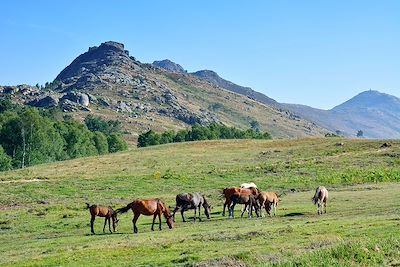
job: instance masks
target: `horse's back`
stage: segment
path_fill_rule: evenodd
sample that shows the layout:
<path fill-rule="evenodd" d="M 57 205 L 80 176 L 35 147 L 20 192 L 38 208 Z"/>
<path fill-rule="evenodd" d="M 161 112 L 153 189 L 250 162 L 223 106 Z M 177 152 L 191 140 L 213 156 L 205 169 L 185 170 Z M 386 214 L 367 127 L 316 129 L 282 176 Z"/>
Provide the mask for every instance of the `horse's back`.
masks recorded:
<path fill-rule="evenodd" d="M 157 211 L 160 200 L 158 199 L 138 199 L 132 202 L 132 209 L 134 213 L 139 213 L 145 215 L 152 215 Z"/>

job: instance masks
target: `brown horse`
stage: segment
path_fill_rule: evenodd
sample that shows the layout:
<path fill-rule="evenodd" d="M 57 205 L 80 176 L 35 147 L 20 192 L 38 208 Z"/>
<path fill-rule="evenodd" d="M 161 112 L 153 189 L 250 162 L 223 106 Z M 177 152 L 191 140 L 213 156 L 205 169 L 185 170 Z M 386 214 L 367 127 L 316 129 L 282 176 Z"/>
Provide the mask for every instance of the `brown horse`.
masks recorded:
<path fill-rule="evenodd" d="M 241 193 L 234 193 L 230 198 L 230 199 L 232 203 L 231 207 L 229 209 L 229 217 L 235 218 L 234 217 L 234 208 L 236 204 L 245 204 L 245 206 L 241 214 L 242 218 L 244 213 L 248 208 L 248 218 L 252 217 L 252 214 L 253 206 L 256 213 L 257 217 L 259 217 L 259 211 L 258 213 L 259 207 L 256 198 L 253 194 Z"/>
<path fill-rule="evenodd" d="M 235 193 L 239 193 L 247 195 L 253 195 L 256 197 L 257 197 L 259 192 L 258 189 L 253 187 L 249 188 L 231 187 L 232 188 L 227 188 L 223 189 L 223 194 L 225 198 L 224 206 L 223 209 L 222 216 L 225 216 L 225 211 L 227 206 L 229 210 L 232 203 L 231 196 L 235 194 Z"/>
<path fill-rule="evenodd" d="M 115 232 L 119 221 L 117 218 L 117 213 L 110 207 L 95 205 L 91 205 L 88 203 L 86 203 L 88 209 L 90 210 L 91 218 L 90 224 L 91 228 L 91 233 L 95 235 L 94 229 L 94 225 L 95 217 L 97 216 L 101 217 L 105 217 L 105 220 L 103 229 L 103 233 L 105 233 L 105 228 L 108 221 L 109 230 L 111 234 L 112 233 L 110 223 L 111 218 L 113 222 L 113 231 Z"/>
<path fill-rule="evenodd" d="M 151 230 L 154 231 L 154 226 L 157 215 L 159 219 L 159 230 L 161 230 L 161 214 L 162 212 L 167 221 L 169 228 L 172 229 L 173 227 L 173 222 L 172 217 L 168 208 L 160 199 L 148 199 L 146 200 L 136 200 L 126 206 L 126 207 L 118 209 L 116 213 L 124 213 L 131 209 L 132 209 L 134 216 L 132 221 L 133 223 L 133 229 L 134 233 L 138 233 L 138 229 L 136 223 L 138 219 L 141 214 L 148 216 L 153 215 L 153 220 Z"/>
<path fill-rule="evenodd" d="M 276 209 L 280 200 L 279 197 L 279 195 L 275 192 L 260 192 L 260 193 L 257 198 L 260 204 L 261 209 L 260 211 L 260 215 L 263 206 L 268 214 L 268 215 L 272 216 L 271 214 L 272 208 L 273 210 L 273 215 L 276 216 Z"/>
<path fill-rule="evenodd" d="M 314 197 L 312 199 L 313 203 L 318 205 L 317 210 L 318 215 L 324 213 L 322 212 L 326 213 L 327 202 L 328 198 L 328 190 L 323 186 L 319 186 L 316 190 Z M 325 206 L 325 211 L 324 209 Z"/>

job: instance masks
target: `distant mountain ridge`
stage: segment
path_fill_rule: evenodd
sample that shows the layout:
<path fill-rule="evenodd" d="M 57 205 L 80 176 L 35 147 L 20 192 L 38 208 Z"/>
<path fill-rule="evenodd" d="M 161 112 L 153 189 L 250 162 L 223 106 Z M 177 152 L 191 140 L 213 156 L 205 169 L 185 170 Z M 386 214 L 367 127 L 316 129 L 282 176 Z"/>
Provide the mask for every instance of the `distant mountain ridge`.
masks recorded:
<path fill-rule="evenodd" d="M 286 104 L 281 104 L 286 108 L 306 119 L 313 121 L 319 125 L 332 131 L 337 132 L 353 138 L 358 130 L 363 130 L 364 137 L 371 138 L 394 139 L 400 138 L 400 99 L 394 96 L 376 91 L 370 90 L 362 92 L 349 100 L 329 110 L 322 110 L 302 105 Z"/>
<path fill-rule="evenodd" d="M 214 85 L 225 89 L 248 97 L 264 104 L 272 106 L 282 110 L 288 110 L 303 118 L 316 123 L 320 126 L 329 130 L 332 132 L 349 137 L 354 137 L 359 130 L 363 131 L 365 137 L 370 138 L 400 138 L 400 99 L 394 96 L 371 90 L 363 92 L 330 110 L 322 110 L 299 104 L 289 104 L 279 103 L 273 99 L 248 87 L 241 86 L 222 78 L 215 72 L 211 70 L 200 70 L 189 74 L 205 80 Z"/>

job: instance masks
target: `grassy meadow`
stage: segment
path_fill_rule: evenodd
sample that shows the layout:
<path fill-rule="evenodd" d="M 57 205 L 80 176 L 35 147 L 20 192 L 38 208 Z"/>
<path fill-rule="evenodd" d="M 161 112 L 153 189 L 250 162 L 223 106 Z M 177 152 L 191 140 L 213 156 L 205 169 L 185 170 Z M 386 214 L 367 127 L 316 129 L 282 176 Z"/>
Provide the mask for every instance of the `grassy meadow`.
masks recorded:
<path fill-rule="evenodd" d="M 0 266 L 109 266 L 113 265 L 132 266 L 359 266 L 400 266 L 400 141 L 391 141 L 392 147 L 381 148 L 382 141 L 338 139 L 334 138 L 316 139 L 292 140 L 238 140 L 194 142 L 156 146 L 107 155 L 39 165 L 24 169 L 0 173 Z M 121 214 L 118 231 L 113 234 L 102 234 L 103 218 L 97 218 L 95 224 L 96 235 L 90 235 L 90 217 L 85 202 L 122 207 L 136 198 L 159 197 L 173 207 L 176 193 L 202 191 L 214 207 L 210 222 L 203 217 L 203 222 L 182 222 L 179 213 L 174 229 L 169 230 L 163 219 L 163 231 L 150 231 L 151 217 L 140 217 L 138 222 L 139 234 L 132 234 L 132 213 Z M 221 216 L 223 200 L 220 193 L 224 187 L 237 186 L 243 182 L 254 182 L 264 191 L 277 191 L 283 195 L 276 217 L 250 218 L 239 218 L 239 206 L 234 220 Z M 327 214 L 318 216 L 311 200 L 316 186 L 323 184 L 331 191 Z M 193 216 L 193 211 L 187 211 L 186 218 Z"/>

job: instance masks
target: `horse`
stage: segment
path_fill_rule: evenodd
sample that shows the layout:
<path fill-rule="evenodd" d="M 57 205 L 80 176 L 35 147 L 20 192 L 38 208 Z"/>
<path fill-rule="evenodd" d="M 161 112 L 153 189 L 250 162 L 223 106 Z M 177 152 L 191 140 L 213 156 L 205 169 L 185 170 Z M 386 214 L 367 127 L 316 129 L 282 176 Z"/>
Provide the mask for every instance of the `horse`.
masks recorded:
<path fill-rule="evenodd" d="M 124 213 L 131 209 L 134 215 L 132 222 L 133 222 L 133 229 L 134 233 L 138 233 L 138 229 L 136 223 L 140 215 L 144 215 L 149 216 L 153 215 L 153 219 L 152 223 L 151 230 L 154 231 L 154 226 L 157 215 L 159 219 L 159 230 L 161 230 L 161 212 L 166 219 L 167 224 L 171 230 L 173 228 L 173 224 L 172 217 L 168 208 L 160 199 L 146 199 L 144 200 L 138 199 L 128 204 L 126 207 L 117 209 L 117 213 Z"/>
<path fill-rule="evenodd" d="M 273 208 L 273 215 L 276 216 L 276 209 L 280 200 L 279 197 L 279 195 L 275 192 L 260 192 L 257 199 L 258 199 L 261 208 L 260 211 L 260 217 L 261 215 L 261 211 L 263 206 L 268 214 L 268 215 L 272 216 L 271 211 Z"/>
<path fill-rule="evenodd" d="M 247 208 L 248 208 L 248 218 L 252 217 L 252 213 L 253 207 L 254 207 L 257 217 L 259 217 L 259 212 L 258 214 L 259 207 L 256 198 L 257 197 L 252 194 L 242 193 L 235 193 L 231 195 L 230 200 L 232 201 L 232 205 L 229 209 L 229 217 L 230 217 L 234 218 L 234 208 L 237 203 L 241 204 L 245 204 L 245 207 L 241 214 L 241 218 L 243 215 Z"/>
<path fill-rule="evenodd" d="M 178 194 L 176 197 L 176 206 L 173 212 L 172 216 L 174 221 L 175 221 L 175 213 L 179 210 L 181 211 L 181 215 L 184 223 L 186 221 L 184 216 L 184 212 L 190 209 L 194 209 L 194 221 L 196 221 L 196 212 L 198 207 L 198 216 L 200 222 L 201 220 L 201 206 L 203 206 L 205 215 L 206 215 L 207 219 L 210 219 L 211 206 L 208 203 L 206 199 L 203 194 L 197 193 L 181 193 L 183 194 Z"/>
<path fill-rule="evenodd" d="M 242 188 L 247 188 L 247 189 L 252 187 L 257 188 L 257 185 L 252 182 L 250 183 L 243 183 L 239 186 Z"/>
<path fill-rule="evenodd" d="M 319 186 L 316 190 L 314 197 L 313 195 L 312 201 L 313 203 L 318 205 L 317 207 L 317 211 L 318 215 L 322 214 L 323 212 L 326 213 L 327 202 L 328 198 L 328 190 L 323 186 Z M 325 209 L 324 211 L 324 207 L 325 205 Z"/>
<path fill-rule="evenodd" d="M 97 216 L 101 217 L 105 217 L 105 220 L 103 229 L 103 233 L 105 233 L 105 228 L 108 221 L 109 230 L 111 234 L 112 233 L 110 224 L 110 220 L 112 219 L 113 225 L 113 231 L 115 232 L 119 221 L 117 218 L 117 213 L 110 207 L 103 206 L 97 205 L 91 205 L 88 203 L 86 203 L 87 207 L 90 211 L 91 217 L 90 223 L 91 229 L 91 233 L 95 235 L 94 229 L 94 225 L 95 217 Z"/>
<path fill-rule="evenodd" d="M 222 216 L 225 216 L 225 211 L 227 206 L 229 209 L 232 202 L 230 197 L 235 193 L 238 193 L 251 194 L 257 197 L 259 192 L 257 188 L 252 187 L 247 189 L 246 188 L 230 187 L 232 188 L 227 188 L 223 189 L 223 192 L 222 192 L 225 198 L 225 200 L 223 209 Z"/>

